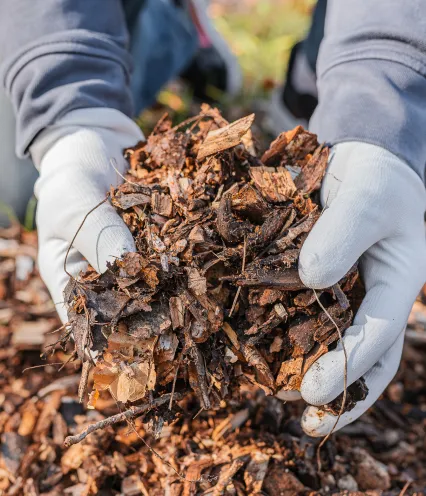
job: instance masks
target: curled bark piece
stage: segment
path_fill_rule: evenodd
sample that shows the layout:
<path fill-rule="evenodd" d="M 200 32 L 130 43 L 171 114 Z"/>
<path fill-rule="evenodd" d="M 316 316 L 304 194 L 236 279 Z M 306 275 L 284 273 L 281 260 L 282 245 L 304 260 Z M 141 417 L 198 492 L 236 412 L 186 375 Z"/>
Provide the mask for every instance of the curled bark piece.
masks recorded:
<path fill-rule="evenodd" d="M 190 366 L 189 373 L 190 384 L 192 388 L 197 394 L 200 400 L 203 409 L 208 410 L 211 406 L 208 392 L 208 388 L 206 380 L 206 370 L 202 353 L 196 345 L 191 347 L 190 354 L 192 362 Z"/>
<path fill-rule="evenodd" d="M 217 228 L 221 236 L 230 243 L 237 243 L 243 240 L 245 235 L 252 231 L 252 227 L 250 223 L 239 220 L 232 212 L 232 203 L 230 195 L 224 195 L 221 199 L 217 215 Z"/>
<path fill-rule="evenodd" d="M 268 217 L 259 229 L 254 232 L 249 234 L 247 238 L 247 245 L 250 253 L 273 242 L 279 235 L 285 225 L 290 213 L 290 209 L 277 212 L 277 215 L 272 215 Z"/>
<path fill-rule="evenodd" d="M 329 154 L 329 149 L 323 146 L 317 148 L 311 158 L 304 167 L 302 167 L 301 173 L 295 178 L 295 186 L 304 193 L 310 193 L 320 187 L 320 183 L 324 175 L 327 166 Z"/>
<path fill-rule="evenodd" d="M 271 371 L 266 361 L 262 356 L 254 345 L 242 344 L 241 350 L 246 360 L 255 370 L 258 376 L 259 382 L 271 390 L 271 393 L 275 388 L 275 381 Z"/>
<path fill-rule="evenodd" d="M 277 166 L 281 164 L 291 165 L 295 165 L 295 162 L 302 160 L 308 155 L 314 152 L 314 151 L 317 146 L 317 139 L 316 135 L 307 131 L 300 125 L 291 130 L 283 132 L 272 142 L 268 150 L 262 156 L 262 162 L 269 166 Z"/>
<path fill-rule="evenodd" d="M 289 229 L 287 235 L 280 239 L 275 243 L 276 251 L 284 251 L 287 247 L 291 245 L 296 238 L 302 234 L 310 231 L 315 223 L 319 219 L 320 214 L 317 210 L 313 210 L 304 221 L 300 223 L 296 226 Z"/>

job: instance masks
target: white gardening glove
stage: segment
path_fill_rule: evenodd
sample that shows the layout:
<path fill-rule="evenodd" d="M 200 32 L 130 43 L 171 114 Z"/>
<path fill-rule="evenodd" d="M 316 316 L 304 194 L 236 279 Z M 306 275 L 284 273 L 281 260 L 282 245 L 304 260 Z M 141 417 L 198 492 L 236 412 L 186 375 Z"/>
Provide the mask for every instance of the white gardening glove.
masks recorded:
<path fill-rule="evenodd" d="M 143 136 L 138 126 L 129 118 L 117 110 L 101 108 L 73 110 L 37 137 L 30 150 L 33 161 L 41 173 L 35 187 L 35 193 L 38 199 L 37 220 L 39 243 L 39 267 L 40 273 L 51 294 L 61 320 L 66 323 L 67 315 L 63 300 L 63 291 L 69 278 L 64 269 L 64 261 L 67 250 L 85 215 L 105 198 L 110 186 L 120 184 L 122 179 L 111 165 L 111 159 L 122 174 L 127 168 L 122 149 L 136 144 Z M 124 253 L 135 249 L 132 237 L 125 224 L 108 201 L 101 206 L 88 217 L 76 238 L 67 260 L 67 271 L 75 276 L 88 266 L 83 257 L 98 271 L 105 272 L 107 261 L 112 261 Z"/>
<path fill-rule="evenodd" d="M 358 142 L 347 142 L 333 147 L 328 170 L 322 185 L 321 198 L 325 210 L 305 242 L 301 251 L 299 266 L 300 277 L 306 286 L 318 289 L 330 287 L 345 275 L 356 261 L 360 260 L 360 272 L 365 285 L 366 295 L 355 317 L 353 326 L 345 331 L 344 342 L 348 357 L 348 386 L 363 376 L 369 390 L 366 399 L 357 403 L 354 409 L 342 415 L 336 430 L 355 420 L 375 402 L 394 376 L 398 368 L 402 351 L 406 323 L 413 303 L 426 278 L 426 251 L 424 221 L 426 198 L 424 185 L 418 175 L 403 161 L 388 151 L 377 146 Z M 318 359 L 307 372 L 301 386 L 302 398 L 311 405 L 306 408 L 302 420 L 303 429 L 311 436 L 323 436 L 330 432 L 337 418 L 316 408 L 333 400 L 343 391 L 344 357 L 342 347 L 339 343 L 337 348 Z"/>

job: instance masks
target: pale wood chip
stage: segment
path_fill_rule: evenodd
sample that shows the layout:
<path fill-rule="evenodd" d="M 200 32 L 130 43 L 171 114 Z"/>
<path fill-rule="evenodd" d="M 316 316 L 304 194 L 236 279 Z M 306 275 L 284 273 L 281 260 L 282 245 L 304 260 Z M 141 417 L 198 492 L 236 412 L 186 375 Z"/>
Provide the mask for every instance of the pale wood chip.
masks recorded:
<path fill-rule="evenodd" d="M 296 191 L 296 187 L 289 171 L 284 167 L 270 167 L 263 166 L 259 167 L 251 167 L 250 172 L 251 176 L 264 197 L 264 198 L 273 203 L 285 202 L 293 197 Z"/>
<path fill-rule="evenodd" d="M 198 150 L 197 160 L 202 160 L 208 156 L 226 150 L 235 146 L 242 142 L 242 138 L 249 130 L 254 120 L 255 114 L 250 114 L 250 115 L 242 118 L 226 126 L 209 132 L 206 138 Z"/>

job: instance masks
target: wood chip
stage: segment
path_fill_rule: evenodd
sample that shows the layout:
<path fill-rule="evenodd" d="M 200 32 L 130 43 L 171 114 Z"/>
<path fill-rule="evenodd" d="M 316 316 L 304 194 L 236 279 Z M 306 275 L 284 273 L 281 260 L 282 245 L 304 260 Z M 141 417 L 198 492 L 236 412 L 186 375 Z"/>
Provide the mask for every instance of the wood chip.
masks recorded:
<path fill-rule="evenodd" d="M 241 143 L 243 137 L 250 129 L 255 117 L 254 113 L 242 118 L 226 126 L 213 131 L 210 131 L 198 151 L 197 160 L 201 161 L 202 160 L 210 155 L 229 149 Z"/>
<path fill-rule="evenodd" d="M 284 167 L 275 168 L 263 166 L 264 167 L 254 167 L 250 169 L 250 173 L 254 181 L 266 199 L 273 203 L 285 202 L 293 197 L 296 191 L 296 187 L 291 176 L 289 171 Z"/>

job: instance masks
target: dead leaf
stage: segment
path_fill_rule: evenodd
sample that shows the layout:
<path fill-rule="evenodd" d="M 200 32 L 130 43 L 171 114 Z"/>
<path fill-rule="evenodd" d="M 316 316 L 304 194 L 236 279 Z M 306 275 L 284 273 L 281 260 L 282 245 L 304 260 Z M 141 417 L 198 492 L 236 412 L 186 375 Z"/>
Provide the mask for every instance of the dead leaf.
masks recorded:
<path fill-rule="evenodd" d="M 117 400 L 124 403 L 137 401 L 145 396 L 147 389 L 151 390 L 155 387 L 156 377 L 154 365 L 152 361 L 147 361 L 140 363 L 135 363 L 130 365 L 130 371 L 125 371 L 121 372 L 116 381 L 110 385 L 110 389 Z"/>

